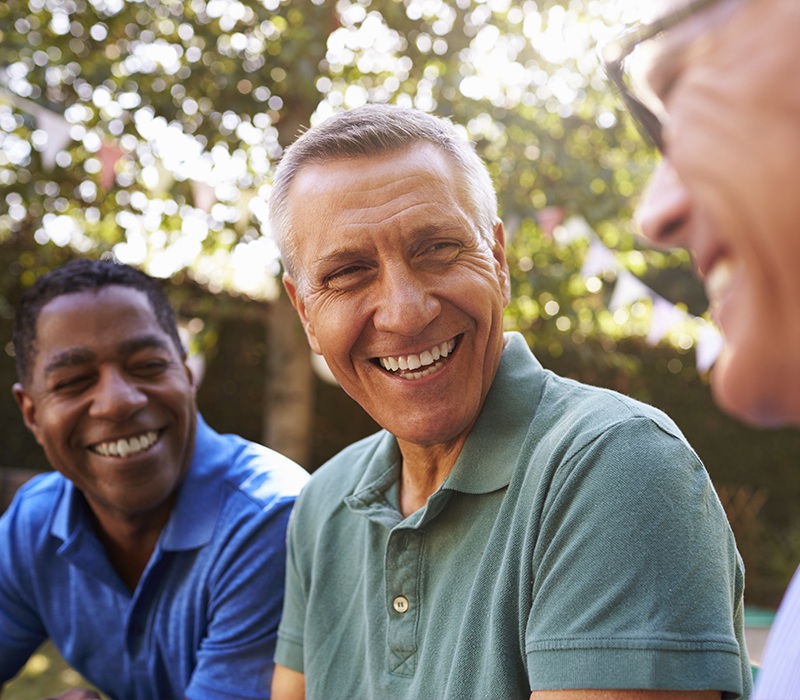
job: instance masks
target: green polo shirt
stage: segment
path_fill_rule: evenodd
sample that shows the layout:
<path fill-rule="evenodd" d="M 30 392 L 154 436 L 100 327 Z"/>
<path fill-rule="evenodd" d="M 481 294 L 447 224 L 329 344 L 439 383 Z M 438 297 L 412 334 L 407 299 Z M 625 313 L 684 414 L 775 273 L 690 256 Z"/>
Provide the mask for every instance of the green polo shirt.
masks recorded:
<path fill-rule="evenodd" d="M 604 688 L 715 689 L 735 698 L 750 694 L 750 672 L 743 634 L 743 571 L 730 528 L 704 467 L 671 421 L 661 412 L 615 393 L 561 378 L 541 368 L 520 335 L 512 333 L 481 414 L 450 475 L 423 508 L 404 519 L 398 510 L 397 491 L 402 458 L 394 437 L 383 431 L 349 447 L 316 472 L 298 500 L 290 524 L 286 595 L 275 662 L 304 673 L 309 700 L 414 698 L 418 700 L 527 698 L 532 689 Z"/>

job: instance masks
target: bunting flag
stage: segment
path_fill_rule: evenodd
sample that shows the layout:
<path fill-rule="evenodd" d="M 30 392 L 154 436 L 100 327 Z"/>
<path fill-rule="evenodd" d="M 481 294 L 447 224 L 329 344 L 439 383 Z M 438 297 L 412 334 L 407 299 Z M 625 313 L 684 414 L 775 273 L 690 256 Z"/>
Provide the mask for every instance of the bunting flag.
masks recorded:
<path fill-rule="evenodd" d="M 585 257 L 581 271 L 582 276 L 585 278 L 596 276 L 601 276 L 608 272 L 616 273 L 619 267 L 616 258 L 610 250 L 597 238 L 593 237 L 590 241 L 589 249 Z"/>
<path fill-rule="evenodd" d="M 683 310 L 657 294 L 651 294 L 653 307 L 651 319 L 651 324 L 646 341 L 649 345 L 654 346 L 658 344 L 669 332 L 674 327 L 685 322 L 689 319 L 689 315 Z"/>
<path fill-rule="evenodd" d="M 581 216 L 570 216 L 562 225 L 557 227 L 554 232 L 555 240 L 562 245 L 568 245 L 580 240 L 590 240 L 594 237 L 594 233 L 586 220 Z"/>
<path fill-rule="evenodd" d="M 42 164 L 47 171 L 52 170 L 56 163 L 56 155 L 65 148 L 72 139 L 70 134 L 71 126 L 63 116 L 63 115 L 0 87 L 0 98 L 10 103 L 33 117 L 37 128 L 46 134 L 46 143 L 41 150 L 42 156 Z"/>
<path fill-rule="evenodd" d="M 101 145 L 97 155 L 101 165 L 99 176 L 99 184 L 102 189 L 109 192 L 116 182 L 117 164 L 126 153 L 115 141 L 109 140 L 104 140 Z"/>
<path fill-rule="evenodd" d="M 612 312 L 629 306 L 640 300 L 651 297 L 652 291 L 634 275 L 625 269 L 621 269 L 618 273 L 617 277 L 617 281 L 610 300 L 608 307 Z"/>
<path fill-rule="evenodd" d="M 553 240 L 556 228 L 564 221 L 565 211 L 562 207 L 550 206 L 539 210 L 535 215 L 536 221 L 545 237 L 550 240 Z"/>
<path fill-rule="evenodd" d="M 676 327 L 689 322 L 696 324 L 699 329 L 695 342 L 696 366 L 699 372 L 706 372 L 712 367 L 722 349 L 724 342 L 718 330 L 710 323 L 704 319 L 694 316 L 657 294 L 621 264 L 612 250 L 605 246 L 582 217 L 573 217 L 564 223 L 561 229 L 571 228 L 575 232 L 586 232 L 573 234 L 572 240 L 589 237 L 589 246 L 582 265 L 581 274 L 585 279 L 592 277 L 602 277 L 609 274 L 616 276 L 616 282 L 608 306 L 609 310 L 613 312 L 630 306 L 639 301 L 649 299 L 652 304 L 651 323 L 645 342 L 654 347 Z"/>
<path fill-rule="evenodd" d="M 62 116 L 42 108 L 35 116 L 37 127 L 47 134 L 47 140 L 41 152 L 42 164 L 47 171 L 51 171 L 55 167 L 57 155 L 73 140 L 70 134 L 71 126 Z"/>
<path fill-rule="evenodd" d="M 698 319 L 700 322 L 700 332 L 696 341 L 696 364 L 698 371 L 703 372 L 709 371 L 717 359 L 723 348 L 724 342 L 722 336 L 716 328 L 702 319 Z"/>

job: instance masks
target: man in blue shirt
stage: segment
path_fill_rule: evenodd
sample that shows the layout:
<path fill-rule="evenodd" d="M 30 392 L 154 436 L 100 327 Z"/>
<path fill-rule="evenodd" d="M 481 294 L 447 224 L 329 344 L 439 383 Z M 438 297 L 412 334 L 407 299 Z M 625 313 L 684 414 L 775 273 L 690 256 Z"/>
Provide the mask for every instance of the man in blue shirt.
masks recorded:
<path fill-rule="evenodd" d="M 55 471 L 35 478 L 21 489 L 0 522 L 0 684 L 13 677 L 42 642 L 50 638 L 68 663 L 110 697 L 129 699 L 268 698 L 275 642 L 283 595 L 286 526 L 294 500 L 308 476 L 300 467 L 277 453 L 236 436 L 216 434 L 197 413 L 194 382 L 170 306 L 157 282 L 138 270 L 112 261 L 78 260 L 41 277 L 24 296 L 15 320 L 14 343 L 19 382 L 13 390 L 25 420 Z"/>

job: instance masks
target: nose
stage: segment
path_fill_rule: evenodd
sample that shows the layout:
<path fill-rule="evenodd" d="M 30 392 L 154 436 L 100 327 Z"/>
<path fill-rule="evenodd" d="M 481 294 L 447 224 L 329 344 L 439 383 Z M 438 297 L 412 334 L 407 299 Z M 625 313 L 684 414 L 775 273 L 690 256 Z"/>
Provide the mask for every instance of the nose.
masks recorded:
<path fill-rule="evenodd" d="M 691 212 L 691 204 L 688 190 L 669 161 L 665 158 L 658 165 L 640 201 L 636 214 L 636 221 L 643 236 L 658 245 L 669 247 L 686 245 L 685 235 Z"/>
<path fill-rule="evenodd" d="M 117 421 L 125 420 L 133 415 L 147 404 L 147 397 L 136 384 L 119 369 L 106 368 L 100 375 L 94 389 L 89 413 L 93 417 Z"/>
<path fill-rule="evenodd" d="M 432 274 L 413 270 L 409 265 L 404 263 L 385 267 L 382 271 L 375 289 L 373 324 L 377 330 L 408 336 L 414 336 L 421 332 L 441 312 L 441 304 L 435 292 L 435 280 L 430 278 Z"/>

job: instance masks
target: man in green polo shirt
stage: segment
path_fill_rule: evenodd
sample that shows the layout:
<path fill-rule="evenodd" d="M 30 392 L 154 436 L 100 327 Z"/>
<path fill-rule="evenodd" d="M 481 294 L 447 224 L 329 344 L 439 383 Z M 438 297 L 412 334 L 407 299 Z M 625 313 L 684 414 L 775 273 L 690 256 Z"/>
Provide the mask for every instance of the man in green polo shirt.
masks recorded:
<path fill-rule="evenodd" d="M 312 349 L 324 357 L 340 384 L 385 429 L 343 451 L 315 474 L 297 502 L 290 528 L 286 600 L 279 634 L 273 690 L 274 700 L 330 699 L 614 698 L 661 699 L 748 697 L 750 686 L 749 662 L 743 639 L 743 571 L 730 529 L 705 470 L 674 424 L 662 413 L 620 395 L 560 378 L 540 366 L 519 334 L 503 332 L 503 312 L 510 294 L 503 230 L 490 177 L 471 146 L 449 122 L 416 111 L 368 105 L 331 118 L 306 132 L 287 152 L 277 172 L 271 203 L 271 224 L 286 264 L 284 283 L 304 325 Z"/>

